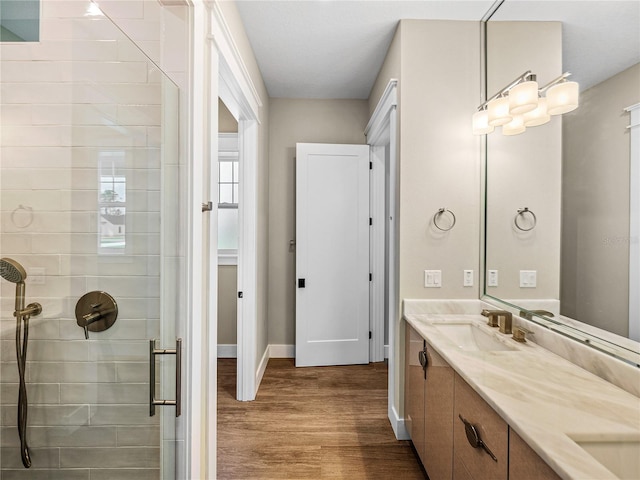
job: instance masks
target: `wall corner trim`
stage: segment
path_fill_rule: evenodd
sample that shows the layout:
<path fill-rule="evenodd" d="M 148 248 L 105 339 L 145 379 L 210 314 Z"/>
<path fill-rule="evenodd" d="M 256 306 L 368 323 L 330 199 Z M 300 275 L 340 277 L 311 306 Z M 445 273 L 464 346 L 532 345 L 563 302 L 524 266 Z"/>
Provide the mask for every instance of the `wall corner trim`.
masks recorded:
<path fill-rule="evenodd" d="M 224 17 L 224 15 L 218 2 L 213 2 L 212 9 L 212 17 L 211 34 L 207 37 L 216 44 L 220 52 L 221 56 L 220 68 L 230 70 L 235 78 L 239 81 L 256 119 L 259 118 L 259 109 L 263 104 L 231 33 L 230 29 Z"/>
<path fill-rule="evenodd" d="M 364 134 L 368 137 L 375 137 L 379 130 L 383 128 L 386 120 L 388 111 L 392 108 L 397 107 L 397 93 L 398 79 L 390 79 L 365 129 Z"/>
<path fill-rule="evenodd" d="M 266 369 L 270 355 L 269 357 L 270 348 L 271 347 L 267 346 L 264 352 L 259 364 L 256 372 L 255 383 L 256 387 L 254 396 L 253 400 L 257 394 L 260 385 Z"/>
<path fill-rule="evenodd" d="M 388 416 L 390 421 L 395 435 L 397 440 L 410 440 L 410 437 L 405 425 L 405 421 L 404 418 L 400 418 L 394 406 L 389 409 Z"/>

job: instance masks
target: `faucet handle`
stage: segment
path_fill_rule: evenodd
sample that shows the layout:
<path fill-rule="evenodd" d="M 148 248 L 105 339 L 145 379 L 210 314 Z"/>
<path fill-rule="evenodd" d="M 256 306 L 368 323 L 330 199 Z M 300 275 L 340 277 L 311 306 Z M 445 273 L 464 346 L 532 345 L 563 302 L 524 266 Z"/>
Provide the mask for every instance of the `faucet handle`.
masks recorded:
<path fill-rule="evenodd" d="M 534 332 L 525 328 L 521 326 L 517 326 L 513 327 L 513 339 L 518 342 L 521 343 L 526 343 L 526 334 L 533 335 L 534 335 Z"/>
<path fill-rule="evenodd" d="M 487 317 L 488 319 L 487 324 L 491 327 L 498 327 L 498 316 L 497 316 L 495 311 L 493 311 L 486 309 L 481 310 L 481 315 Z"/>

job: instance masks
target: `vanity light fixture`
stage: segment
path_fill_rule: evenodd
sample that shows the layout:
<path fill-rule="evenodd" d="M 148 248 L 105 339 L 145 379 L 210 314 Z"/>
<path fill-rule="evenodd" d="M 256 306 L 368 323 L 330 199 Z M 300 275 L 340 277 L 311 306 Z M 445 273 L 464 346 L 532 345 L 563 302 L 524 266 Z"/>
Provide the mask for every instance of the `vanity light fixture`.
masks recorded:
<path fill-rule="evenodd" d="M 488 124 L 491 126 L 501 126 L 507 124 L 512 121 L 512 116 L 509 111 L 509 100 L 508 96 L 501 96 L 492 100 L 487 104 L 488 120 Z"/>
<path fill-rule="evenodd" d="M 527 127 L 539 126 L 550 121 L 550 116 L 569 112 L 578 107 L 579 85 L 575 82 L 570 82 L 566 80 L 571 74 L 566 72 L 540 89 L 536 80 L 536 75 L 527 71 L 478 107 L 478 111 L 472 116 L 472 127 L 474 135 L 481 135 L 493 132 L 495 126 L 502 126 L 502 134 L 507 135 L 516 135 L 525 131 Z"/>
<path fill-rule="evenodd" d="M 571 74 L 565 73 L 545 87 L 546 93 L 548 113 L 551 115 L 555 115 L 567 113 L 576 109 L 579 103 L 579 87 L 578 83 L 565 80 Z"/>

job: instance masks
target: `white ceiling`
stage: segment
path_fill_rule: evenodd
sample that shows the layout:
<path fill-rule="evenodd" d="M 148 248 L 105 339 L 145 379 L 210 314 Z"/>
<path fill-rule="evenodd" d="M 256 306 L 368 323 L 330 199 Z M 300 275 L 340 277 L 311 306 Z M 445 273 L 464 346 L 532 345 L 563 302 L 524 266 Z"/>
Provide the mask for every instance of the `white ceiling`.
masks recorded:
<path fill-rule="evenodd" d="M 236 2 L 270 96 L 292 98 L 346 98 L 367 99 L 400 19 L 436 19 L 479 20 L 494 0 L 446 1 L 332 0 L 299 0 L 289 1 L 267 0 L 241 0 Z"/>
<path fill-rule="evenodd" d="M 490 20 L 520 20 L 563 21 L 563 70 L 573 73 L 571 79 L 579 82 L 582 91 L 639 62 L 640 62 L 640 0 L 615 1 L 611 0 L 597 1 L 592 0 L 582 1 L 570 0 L 566 1 L 532 0 L 506 0 Z"/>
<path fill-rule="evenodd" d="M 437 1 L 369 0 L 238 0 L 237 5 L 255 54 L 270 96 L 289 98 L 367 98 L 383 61 L 399 19 L 415 19 L 480 20 L 494 2 L 490 0 L 441 0 Z M 554 0 L 506 0 L 492 20 L 554 20 L 563 22 L 563 46 L 564 69 L 571 72 L 584 89 L 640 61 L 640 0 L 613 1 L 609 0 L 558 1 Z"/>

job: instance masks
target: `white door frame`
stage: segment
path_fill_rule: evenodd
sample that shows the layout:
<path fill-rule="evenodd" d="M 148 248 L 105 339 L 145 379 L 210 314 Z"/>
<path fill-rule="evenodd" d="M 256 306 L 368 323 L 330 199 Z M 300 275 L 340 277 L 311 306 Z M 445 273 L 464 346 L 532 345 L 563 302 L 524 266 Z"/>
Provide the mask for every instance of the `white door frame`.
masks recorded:
<path fill-rule="evenodd" d="M 238 299 L 237 338 L 237 399 L 243 401 L 254 400 L 258 385 L 256 360 L 257 354 L 257 166 L 259 110 L 262 103 L 233 39 L 229 28 L 218 3 L 213 1 L 211 11 L 211 32 L 209 37 L 218 60 L 218 76 L 211 81 L 216 85 L 217 97 L 211 97 L 210 111 L 218 111 L 213 105 L 219 97 L 238 121 L 240 182 L 239 193 L 239 206 L 238 283 L 238 291 L 242 293 L 242 299 Z M 211 352 L 215 352 L 218 345 L 213 345 Z M 210 343 L 215 336 L 210 332 Z M 211 120 L 217 126 L 217 117 Z M 217 264 L 217 254 L 212 257 Z M 217 296 L 217 291 L 209 294 Z M 215 453 L 211 461 L 215 462 Z"/>
<path fill-rule="evenodd" d="M 409 439 L 403 420 L 399 415 L 399 408 L 395 403 L 399 371 L 398 348 L 400 321 L 400 308 L 398 294 L 399 283 L 398 264 L 398 217 L 397 158 L 398 145 L 397 132 L 397 93 L 398 81 L 392 78 L 387 85 L 365 130 L 367 142 L 372 148 L 372 210 L 377 215 L 384 214 L 386 204 L 390 213 L 388 221 L 389 235 L 387 249 L 389 253 L 386 266 L 388 276 L 389 288 L 387 294 L 389 326 L 388 337 L 389 344 L 388 393 L 388 416 L 397 439 Z M 384 353 L 384 318 L 385 242 L 385 230 L 383 222 L 376 222 L 374 217 L 372 233 L 372 275 L 372 329 L 372 349 L 378 356 L 381 348 Z M 385 158 L 384 147 L 389 144 L 389 158 Z M 385 194 L 385 180 L 389 185 L 388 198 Z"/>

